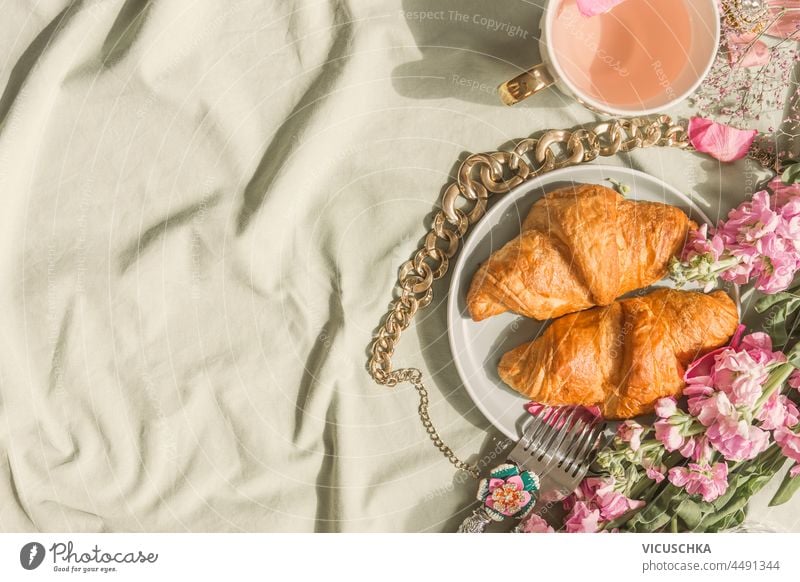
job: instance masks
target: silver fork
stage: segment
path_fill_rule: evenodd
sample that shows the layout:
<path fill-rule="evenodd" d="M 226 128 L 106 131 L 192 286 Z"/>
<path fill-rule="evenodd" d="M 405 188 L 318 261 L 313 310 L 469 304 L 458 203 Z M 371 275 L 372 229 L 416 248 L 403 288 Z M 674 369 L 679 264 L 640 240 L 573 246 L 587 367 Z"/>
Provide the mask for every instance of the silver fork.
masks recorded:
<path fill-rule="evenodd" d="M 587 472 L 605 428 L 605 422 L 597 418 L 586 420 L 586 411 L 577 407 L 545 407 L 532 417 L 524 429 L 522 436 L 507 458 L 508 462 L 493 469 L 489 478 L 481 480 L 477 496 L 481 504 L 462 522 L 457 531 L 461 533 L 483 533 L 491 521 L 500 521 L 506 517 L 523 518 L 532 511 L 536 501 L 554 502 L 564 498 L 575 490 Z M 528 485 L 527 489 L 531 498 L 530 502 L 521 504 L 528 497 L 514 490 L 521 482 Z M 513 479 L 515 471 L 518 475 L 527 474 L 527 478 Z M 504 479 L 504 485 L 500 485 L 498 479 Z M 493 478 L 495 489 L 490 491 Z"/>

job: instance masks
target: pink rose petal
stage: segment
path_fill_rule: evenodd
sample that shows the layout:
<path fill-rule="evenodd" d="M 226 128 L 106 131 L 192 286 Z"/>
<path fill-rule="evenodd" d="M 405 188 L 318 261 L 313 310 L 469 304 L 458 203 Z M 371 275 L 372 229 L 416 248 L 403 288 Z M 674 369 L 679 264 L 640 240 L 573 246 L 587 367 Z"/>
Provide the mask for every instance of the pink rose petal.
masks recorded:
<path fill-rule="evenodd" d="M 677 405 L 675 397 L 665 397 L 658 400 L 655 405 L 655 411 L 657 416 L 663 419 L 669 418 L 677 412 Z"/>
<path fill-rule="evenodd" d="M 517 490 L 522 490 L 524 489 L 524 485 L 520 476 L 512 476 L 506 479 L 506 483 L 512 484 L 516 485 Z"/>
<path fill-rule="evenodd" d="M 503 479 L 495 478 L 491 478 L 489 481 L 488 489 L 490 493 L 492 492 L 499 487 L 503 486 L 505 482 Z"/>
<path fill-rule="evenodd" d="M 531 500 L 531 494 L 525 490 L 520 493 L 520 500 L 519 505 L 508 507 L 504 507 L 498 504 L 493 497 L 486 498 L 485 504 L 489 507 L 507 516 L 512 516 L 516 513 Z"/>
<path fill-rule="evenodd" d="M 576 3 L 581 14 L 586 17 L 592 17 L 609 11 L 614 7 L 625 0 L 576 0 Z"/>
<path fill-rule="evenodd" d="M 796 33 L 797 29 L 800 28 L 800 12 L 796 9 L 800 7 L 798 0 L 782 0 L 779 2 L 767 2 L 770 11 L 769 22 L 774 22 L 767 30 L 765 34 L 781 38 L 787 38 Z"/>
<path fill-rule="evenodd" d="M 697 380 L 701 378 L 710 376 L 715 363 L 716 357 L 730 347 L 738 350 L 741 343 L 743 334 L 746 329 L 745 325 L 740 324 L 737 328 L 732 338 L 727 346 L 723 346 L 712 351 L 691 363 L 685 372 L 684 379 L 688 382 L 693 379 Z"/>
<path fill-rule="evenodd" d="M 665 475 L 660 469 L 653 466 L 648 466 L 644 469 L 646 469 L 646 476 L 651 479 L 657 483 L 661 482 L 665 479 Z"/>
<path fill-rule="evenodd" d="M 564 524 L 567 533 L 594 533 L 599 529 L 600 513 L 599 509 L 590 509 L 583 501 L 577 501 L 573 507 Z"/>
<path fill-rule="evenodd" d="M 621 441 L 629 443 L 631 450 L 636 451 L 641 447 L 641 438 L 644 428 L 638 422 L 631 420 L 627 420 L 620 424 L 617 430 L 617 436 Z"/>
<path fill-rule="evenodd" d="M 795 370 L 789 378 L 788 381 L 788 385 L 795 389 L 800 390 L 800 370 Z"/>
<path fill-rule="evenodd" d="M 701 495 L 704 501 L 709 502 L 724 494 L 728 487 L 728 468 L 726 463 L 717 463 L 713 465 L 691 463 L 686 467 L 676 467 L 669 470 L 669 481 L 677 487 L 683 488 L 691 495 Z"/>
<path fill-rule="evenodd" d="M 725 162 L 734 161 L 745 157 L 753 141 L 758 133 L 757 130 L 742 130 L 714 122 L 708 119 L 693 116 L 688 123 L 688 135 L 690 143 L 700 152 L 706 153 L 719 160 Z"/>
<path fill-rule="evenodd" d="M 743 67 L 748 67 L 763 66 L 769 62 L 771 53 L 768 46 L 762 40 L 756 40 L 756 35 L 752 33 L 742 34 L 743 35 L 731 34 L 727 35 L 728 51 L 728 55 L 731 66 L 736 65 Z"/>
<path fill-rule="evenodd" d="M 522 526 L 522 533 L 554 533 L 555 531 L 552 526 L 550 526 L 548 522 L 538 515 L 532 513 L 531 516 L 525 520 Z"/>

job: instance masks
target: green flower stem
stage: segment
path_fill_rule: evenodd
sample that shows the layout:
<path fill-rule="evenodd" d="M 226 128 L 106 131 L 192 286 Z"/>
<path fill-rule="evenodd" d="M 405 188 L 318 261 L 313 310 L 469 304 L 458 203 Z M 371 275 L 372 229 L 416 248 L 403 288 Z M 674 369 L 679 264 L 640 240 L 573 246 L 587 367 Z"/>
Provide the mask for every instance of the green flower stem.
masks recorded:
<path fill-rule="evenodd" d="M 693 422 L 688 429 L 683 430 L 682 433 L 683 436 L 692 436 L 706 432 L 706 427 L 701 424 L 702 423 L 697 422 Z"/>
<path fill-rule="evenodd" d="M 682 262 L 677 260 L 670 264 L 670 274 L 673 280 L 680 285 L 687 282 L 694 281 L 708 282 L 712 281 L 725 271 L 738 264 L 740 261 L 737 257 L 729 256 L 721 258 L 717 261 L 713 261 L 709 254 L 704 255 L 698 255 L 689 261 Z"/>
<path fill-rule="evenodd" d="M 769 398 L 776 390 L 780 389 L 795 369 L 793 365 L 789 363 L 784 363 L 775 368 L 770 374 L 768 379 L 764 386 L 762 394 L 756 402 L 753 409 L 755 417 L 757 416 L 763 406 Z"/>
<path fill-rule="evenodd" d="M 674 515 L 671 521 L 670 526 L 671 533 L 679 533 L 678 520 L 678 514 Z"/>
<path fill-rule="evenodd" d="M 716 262 L 714 267 L 710 271 L 713 275 L 718 275 L 732 267 L 736 265 L 740 262 L 739 258 L 732 256 L 726 258 L 722 258 Z"/>
<path fill-rule="evenodd" d="M 655 439 L 649 439 L 645 441 L 642 441 L 637 453 L 642 452 L 646 453 L 651 450 L 659 448 L 663 446 L 661 442 Z"/>
<path fill-rule="evenodd" d="M 642 499 L 646 497 L 645 492 L 651 489 L 655 482 L 650 479 L 645 475 L 637 481 L 637 482 L 631 489 L 631 494 L 628 496 L 633 499 Z M 655 491 L 650 491 L 650 493 L 655 493 Z"/>

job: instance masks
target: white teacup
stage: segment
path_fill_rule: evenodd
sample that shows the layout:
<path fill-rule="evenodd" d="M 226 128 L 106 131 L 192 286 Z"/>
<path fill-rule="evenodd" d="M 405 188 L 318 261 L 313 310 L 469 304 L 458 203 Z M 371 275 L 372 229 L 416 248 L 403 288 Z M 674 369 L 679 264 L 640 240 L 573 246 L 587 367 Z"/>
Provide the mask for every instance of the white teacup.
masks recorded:
<path fill-rule="evenodd" d="M 555 83 L 564 92 L 591 109 L 611 115 L 622 116 L 645 115 L 661 111 L 681 101 L 693 93 L 708 73 L 714 61 L 720 39 L 720 17 L 716 0 L 625 0 L 606 13 L 590 17 L 583 16 L 578 10 L 575 0 L 549 0 L 542 17 L 540 41 L 542 62 L 499 87 L 500 98 L 508 105 L 516 103 Z"/>

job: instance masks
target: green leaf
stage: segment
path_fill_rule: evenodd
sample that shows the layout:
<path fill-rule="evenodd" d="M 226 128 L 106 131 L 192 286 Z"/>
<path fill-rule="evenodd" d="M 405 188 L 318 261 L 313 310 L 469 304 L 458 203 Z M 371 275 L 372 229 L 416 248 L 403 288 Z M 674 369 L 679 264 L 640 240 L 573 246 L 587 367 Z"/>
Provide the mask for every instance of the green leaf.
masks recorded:
<path fill-rule="evenodd" d="M 714 533 L 731 529 L 741 524 L 746 517 L 746 510 L 741 509 L 728 515 L 722 520 L 705 530 L 710 533 Z"/>
<path fill-rule="evenodd" d="M 800 297 L 797 295 L 789 291 L 785 291 L 774 294 L 765 295 L 758 300 L 755 305 L 755 309 L 760 313 L 762 313 L 774 305 L 791 299 Z"/>
<path fill-rule="evenodd" d="M 800 368 L 800 341 L 794 345 L 794 346 L 790 351 L 786 352 L 787 361 L 791 364 L 796 368 Z"/>
<path fill-rule="evenodd" d="M 638 512 L 626 525 L 625 530 L 640 533 L 651 533 L 660 531 L 669 524 L 672 516 L 676 514 L 678 505 L 686 498 L 686 492 L 669 483 L 652 501 Z"/>
<path fill-rule="evenodd" d="M 789 501 L 800 487 L 800 475 L 796 476 L 792 478 L 787 471 L 781 484 L 773 497 L 769 503 L 771 507 L 780 505 Z"/>
<path fill-rule="evenodd" d="M 766 314 L 763 329 L 772 337 L 774 347 L 780 349 L 797 339 L 797 335 L 800 331 L 798 327 L 800 323 L 800 295 L 792 292 L 798 288 L 794 288 L 790 291 L 764 296 L 756 302 L 755 308 L 758 313 Z"/>
<path fill-rule="evenodd" d="M 707 513 L 701 523 L 692 531 L 708 531 L 715 526 L 718 526 L 730 516 L 736 512 L 743 511 L 747 504 L 751 495 L 743 495 L 739 494 L 733 496 L 732 500 L 718 511 Z"/>
<path fill-rule="evenodd" d="M 800 181 L 800 163 L 796 163 L 786 167 L 782 174 L 781 179 L 785 184 L 792 184 Z"/>
<path fill-rule="evenodd" d="M 700 504 L 687 497 L 687 498 L 683 500 L 677 509 L 676 515 L 682 519 L 685 524 L 687 529 L 694 530 L 701 522 L 703 518 L 703 511 Z"/>

